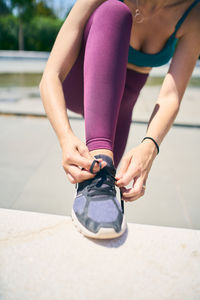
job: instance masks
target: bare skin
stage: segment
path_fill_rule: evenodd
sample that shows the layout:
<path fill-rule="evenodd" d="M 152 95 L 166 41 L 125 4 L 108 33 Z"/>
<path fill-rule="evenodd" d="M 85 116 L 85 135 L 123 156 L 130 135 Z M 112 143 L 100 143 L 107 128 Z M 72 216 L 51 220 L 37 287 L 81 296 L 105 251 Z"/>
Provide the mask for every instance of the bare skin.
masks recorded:
<path fill-rule="evenodd" d="M 128 6 L 132 13 L 133 17 L 133 24 L 131 33 L 130 44 L 134 49 L 139 50 L 145 53 L 152 54 L 158 53 L 161 49 L 162 50 L 167 40 L 174 30 L 176 23 L 180 19 L 184 12 L 187 8 L 193 1 L 145 1 L 139 1 L 139 6 L 140 10 L 144 16 L 144 21 L 141 23 L 136 23 L 134 20 L 135 11 L 136 7 L 135 2 L 136 1 L 126 0 L 123 2 Z M 141 67 L 128 63 L 126 67 L 135 70 L 142 73 L 148 73 L 153 69 L 149 67 Z M 185 20 L 181 27 L 178 31 L 176 37 L 179 38 L 183 35 L 188 25 Z M 172 5 L 177 2 L 181 4 L 177 5 Z"/>
<path fill-rule="evenodd" d="M 179 43 L 166 76 L 162 85 L 156 104 L 149 122 L 146 135 L 154 138 L 157 142 L 159 146 L 172 125 L 179 110 L 182 98 L 193 69 L 200 52 L 200 38 L 198 32 L 200 29 L 200 5 L 198 4 L 191 12 L 178 31 L 176 37 L 179 37 Z M 160 8 L 157 14 L 152 18 L 148 18 L 142 23 L 133 25 L 130 44 L 136 49 L 148 53 L 157 53 L 164 47 L 165 43 L 174 30 L 175 25 L 187 8 L 193 1 L 185 1 L 178 5 L 170 6 L 175 2 L 171 0 L 164 3 L 169 5 L 162 8 L 161 4 L 165 1 L 159 1 Z M 143 143 L 133 149 L 123 157 L 121 167 L 117 175 L 117 186 L 123 189 L 123 199 L 126 201 L 133 201 L 144 195 L 145 190 L 143 187 L 146 183 L 153 161 L 156 156 L 156 150 L 155 146 L 151 140 L 145 140 Z M 141 10 L 145 17 L 148 13 L 145 14 L 145 4 L 147 2 L 149 11 L 153 14 L 153 7 L 157 1 L 142 1 L 144 5 Z M 141 72 L 148 72 L 149 70 L 133 66 L 131 68 Z M 133 181 L 132 188 L 128 189 L 124 187 Z M 126 5 L 130 6 L 130 1 L 126 1 Z M 133 12 L 135 11 L 133 6 Z M 166 21 L 170 19 L 170 22 Z"/>
<path fill-rule="evenodd" d="M 71 128 L 66 111 L 65 101 L 61 84 L 69 72 L 75 61 L 78 55 L 80 48 L 83 29 L 89 17 L 96 7 L 102 4 L 104 0 L 78 0 L 75 4 L 58 35 L 45 69 L 40 85 L 41 95 L 46 113 L 58 137 L 62 149 L 63 157 L 62 162 L 68 178 L 71 183 L 80 182 L 94 176 L 88 171 L 95 154 L 104 153 L 113 158 L 113 153 L 105 149 L 99 149 L 89 152 L 85 144 L 76 137 Z M 197 4 L 188 16 L 176 34 L 179 39 L 179 43 L 177 47 L 168 71 L 165 77 L 148 126 L 146 135 L 152 137 L 160 144 L 171 127 L 178 112 L 183 95 L 199 55 L 200 51 L 200 4 Z M 146 53 L 157 53 L 163 48 L 167 40 L 174 30 L 175 25 L 187 8 L 193 1 L 181 1 L 178 5 L 176 0 L 139 0 L 139 7 L 145 18 L 143 23 L 137 25 L 133 20 L 133 24 L 130 41 L 131 46 Z M 154 143 L 150 140 L 145 140 L 143 143 L 133 149 L 123 156 L 120 170 L 117 175 L 117 186 L 123 189 L 123 199 L 126 201 L 133 201 L 144 195 L 144 190 L 143 185 L 146 185 L 147 178 L 153 162 L 157 153 Z M 142 73 L 149 73 L 152 68 L 143 68 L 128 64 L 127 67 L 138 71 Z M 134 17 L 136 5 L 134 0 L 125 0 L 125 4 L 129 7 Z M 125 189 L 130 182 L 134 182 L 131 189 Z M 105 161 L 102 166 L 106 166 Z M 98 164 L 95 169 L 98 170 Z"/>

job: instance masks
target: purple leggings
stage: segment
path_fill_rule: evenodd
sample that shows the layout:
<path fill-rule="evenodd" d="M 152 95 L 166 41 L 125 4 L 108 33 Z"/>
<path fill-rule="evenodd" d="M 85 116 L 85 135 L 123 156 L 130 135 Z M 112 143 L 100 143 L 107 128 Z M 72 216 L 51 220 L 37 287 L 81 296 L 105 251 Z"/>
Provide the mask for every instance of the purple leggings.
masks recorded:
<path fill-rule="evenodd" d="M 66 107 L 70 110 L 83 115 L 85 120 L 85 126 L 86 144 L 89 151 L 102 148 L 111 150 L 114 154 L 114 161 L 115 167 L 117 167 L 125 150 L 132 118 L 132 111 L 141 90 L 147 80 L 148 74 L 143 74 L 127 68 L 129 43 L 132 24 L 132 16 L 128 7 L 123 3 L 117 0 L 108 0 L 99 6 L 91 15 L 85 27 L 83 36 L 82 45 L 78 58 L 63 83 L 63 89 L 66 102 Z"/>

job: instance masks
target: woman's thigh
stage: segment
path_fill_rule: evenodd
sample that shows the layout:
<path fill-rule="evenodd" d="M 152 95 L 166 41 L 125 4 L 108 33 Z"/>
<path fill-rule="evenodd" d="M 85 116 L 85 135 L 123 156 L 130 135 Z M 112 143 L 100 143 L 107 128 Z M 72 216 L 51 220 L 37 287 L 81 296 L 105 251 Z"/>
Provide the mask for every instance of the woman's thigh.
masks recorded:
<path fill-rule="evenodd" d="M 88 100 L 88 94 L 91 95 L 91 88 L 95 87 L 96 90 L 98 85 L 100 85 L 100 91 L 95 91 L 97 94 L 96 101 L 99 93 L 103 90 L 106 95 L 105 85 L 108 90 L 108 84 L 111 89 L 111 85 L 107 82 L 106 77 L 109 81 L 116 79 L 116 66 L 115 57 L 117 52 L 119 74 L 121 79 L 123 73 L 120 67 L 124 64 L 124 72 L 126 63 L 124 58 L 128 52 L 124 54 L 124 47 L 119 47 L 118 40 L 120 40 L 121 44 L 129 42 L 129 30 L 131 29 L 132 17 L 130 10 L 125 4 L 117 0 L 107 0 L 96 9 L 89 18 L 83 33 L 82 44 L 79 56 L 63 83 L 63 90 L 67 108 L 77 113 L 84 114 L 84 100 Z M 120 89 L 122 78 L 119 83 L 113 91 Z M 100 82 L 97 81 L 101 78 Z"/>
<path fill-rule="evenodd" d="M 79 114 L 84 115 L 84 86 L 83 73 L 84 53 L 84 45 L 82 45 L 79 55 L 75 63 L 67 76 L 63 82 L 63 90 L 67 109 Z"/>

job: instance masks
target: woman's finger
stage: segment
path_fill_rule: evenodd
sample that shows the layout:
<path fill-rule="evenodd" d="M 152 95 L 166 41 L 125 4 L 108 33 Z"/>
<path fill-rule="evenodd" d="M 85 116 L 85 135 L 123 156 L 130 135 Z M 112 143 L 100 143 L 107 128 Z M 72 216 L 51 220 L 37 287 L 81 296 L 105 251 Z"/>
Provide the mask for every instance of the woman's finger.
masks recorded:
<path fill-rule="evenodd" d="M 68 180 L 73 184 L 77 183 L 76 182 L 76 180 L 70 175 L 72 174 L 67 173 Z"/>
<path fill-rule="evenodd" d="M 124 175 L 117 181 L 117 186 L 120 187 L 127 186 L 131 181 L 132 180 L 138 175 L 139 171 L 133 164 L 129 164 L 128 168 Z"/>
<path fill-rule="evenodd" d="M 144 185 L 145 186 L 144 180 L 141 176 L 139 177 L 135 177 L 134 180 L 133 187 L 129 189 L 124 190 L 122 194 L 123 195 L 123 199 L 130 201 L 136 200 L 137 199 L 144 195 L 145 191 Z"/>
<path fill-rule="evenodd" d="M 122 159 L 122 161 L 120 169 L 117 173 L 115 177 L 117 180 L 116 185 L 119 186 L 118 184 L 119 184 L 121 179 L 126 172 L 128 168 L 130 162 L 130 158 L 128 157 L 126 157 Z"/>
<path fill-rule="evenodd" d="M 142 193 L 135 197 L 129 198 L 123 198 L 121 199 L 127 202 L 132 202 L 136 200 L 137 200 L 143 196 L 144 196 L 144 192 L 142 192 Z"/>
<path fill-rule="evenodd" d="M 73 176 L 64 169 L 68 179 L 73 185 L 74 183 L 75 185 L 76 181 Z"/>
<path fill-rule="evenodd" d="M 81 156 L 85 157 L 87 159 L 91 159 L 89 160 L 93 159 L 92 155 L 90 154 L 89 150 L 85 144 L 84 143 L 80 143 L 78 146 L 78 152 L 79 152 Z"/>
<path fill-rule="evenodd" d="M 94 160 L 95 159 L 88 159 L 84 157 L 80 156 L 82 155 L 75 154 L 72 158 L 71 157 L 68 163 L 71 165 L 75 165 L 81 168 L 81 169 L 85 169 L 85 170 L 89 171 L 90 168 Z M 96 163 L 93 169 L 93 170 L 95 173 L 99 171 L 100 169 L 100 165 L 97 163 Z M 101 161 L 101 168 L 105 167 L 107 163 L 103 161 L 101 160 L 103 159 L 98 160 L 98 159 L 96 160 Z"/>
<path fill-rule="evenodd" d="M 93 164 L 94 159 L 100 162 L 101 162 L 101 168 L 103 168 L 108 164 L 100 158 L 98 159 L 94 158 L 90 153 L 86 145 L 82 143 L 78 145 L 78 150 L 80 154 L 80 155 L 91 162 L 90 165 L 91 166 L 92 162 Z M 96 173 L 100 171 L 100 164 L 96 163 L 95 164 L 93 168 L 93 172 Z M 89 167 L 90 168 L 85 168 L 88 170 L 91 168 Z M 84 168 L 86 167 L 82 166 L 80 167 Z"/>
<path fill-rule="evenodd" d="M 127 198 L 137 197 L 142 191 L 143 183 L 143 179 L 140 178 L 142 177 L 135 177 L 134 180 L 132 188 L 131 188 L 124 192 L 123 196 Z"/>
<path fill-rule="evenodd" d="M 142 197 L 143 195 L 144 197 L 144 192 L 140 192 L 142 193 L 137 196 L 130 198 L 128 198 L 122 197 L 122 201 L 123 200 L 126 202 L 131 202 L 136 200 Z"/>
<path fill-rule="evenodd" d="M 67 169 L 68 174 L 70 174 L 73 179 L 74 177 L 75 183 L 77 183 L 82 182 L 82 181 L 94 178 L 96 175 L 89 172 L 90 171 L 84 170 L 82 168 L 82 170 L 78 167 L 74 165 L 70 165 L 69 167 L 68 165 L 68 171 Z"/>

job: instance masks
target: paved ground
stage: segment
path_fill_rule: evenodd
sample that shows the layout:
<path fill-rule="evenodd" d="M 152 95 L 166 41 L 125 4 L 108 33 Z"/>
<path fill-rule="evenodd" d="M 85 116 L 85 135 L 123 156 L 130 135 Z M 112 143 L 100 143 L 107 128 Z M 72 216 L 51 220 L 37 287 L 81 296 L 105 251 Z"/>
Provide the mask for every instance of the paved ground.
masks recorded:
<path fill-rule="evenodd" d="M 15 87 L 11 88 L 0 87 L 0 114 L 5 113 L 10 113 L 22 115 L 23 114 L 27 115 L 28 114 L 39 116 L 46 116 L 41 100 L 39 96 L 39 92 L 37 87 L 28 87 L 24 88 L 20 87 Z M 198 87 L 188 87 L 185 93 L 181 106 L 180 110 L 175 122 L 178 125 L 200 127 L 200 100 L 199 102 L 200 88 Z M 159 93 L 159 86 L 145 86 L 141 93 L 137 103 L 134 110 L 133 116 L 133 120 L 139 122 L 147 122 L 150 116 L 153 107 L 157 97 Z M 70 117 L 80 118 L 80 116 L 73 113 L 69 112 Z"/>
<path fill-rule="evenodd" d="M 52 129 L 49 122 L 46 118 L 39 118 L 12 116 L 5 116 L 1 115 L 0 120 L 0 199 L 0 207 L 39 212 L 43 212 L 64 215 L 69 215 L 72 207 L 74 191 L 74 186 L 68 182 L 64 171 L 61 164 L 61 150 L 55 134 Z M 200 206 L 199 175 L 200 163 L 199 159 L 200 147 L 200 134 L 199 129 L 195 128 L 173 127 L 161 147 L 160 155 L 156 159 L 149 178 L 147 185 L 146 195 L 138 201 L 125 205 L 125 210 L 128 221 L 137 223 L 172 226 L 199 229 L 200 227 L 199 210 Z M 141 124 L 132 124 L 130 138 L 128 143 L 127 150 L 140 142 L 145 133 L 146 126 Z M 80 138 L 84 139 L 84 125 L 83 120 L 72 119 L 71 123 L 75 132 Z"/>
<path fill-rule="evenodd" d="M 44 118 L 45 114 L 39 95 L 38 88 L 2 88 L 0 90 L 0 207 L 65 215 L 69 215 L 72 207 L 74 191 L 74 186 L 69 183 L 61 164 L 61 150 L 55 134 L 48 120 Z M 200 205 L 199 177 L 200 163 L 199 157 L 200 149 L 200 120 L 199 113 L 200 109 L 199 94 L 200 88 L 188 87 L 184 97 L 180 111 L 175 123 L 177 126 L 173 127 L 165 139 L 161 147 L 159 156 L 155 160 L 147 185 L 146 195 L 138 201 L 124 205 L 128 222 L 200 229 L 199 209 Z M 130 136 L 127 147 L 127 151 L 139 143 L 145 134 L 146 125 L 160 87 L 146 86 L 141 94 L 133 115 L 133 120 L 138 121 L 132 124 Z M 76 134 L 84 140 L 84 121 L 74 113 L 69 113 L 72 126 Z"/>

